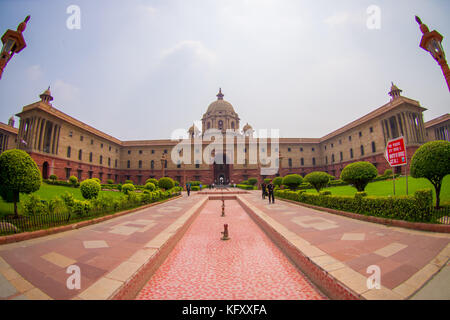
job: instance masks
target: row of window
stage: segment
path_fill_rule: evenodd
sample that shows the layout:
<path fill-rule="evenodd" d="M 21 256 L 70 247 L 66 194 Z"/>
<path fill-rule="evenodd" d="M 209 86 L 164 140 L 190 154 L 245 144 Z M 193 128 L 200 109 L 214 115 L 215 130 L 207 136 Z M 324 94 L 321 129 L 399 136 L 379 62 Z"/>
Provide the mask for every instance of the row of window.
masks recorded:
<path fill-rule="evenodd" d="M 78 154 L 78 160 L 82 161 L 83 152 L 82 149 L 79 149 Z M 67 158 L 71 158 L 71 148 L 70 145 L 67 149 Z M 91 151 L 89 154 L 89 162 L 93 162 L 93 154 Z M 104 156 L 100 155 L 99 160 L 99 164 L 102 165 L 103 163 L 103 157 Z M 108 159 L 107 163 L 110 168 L 111 165 L 111 158 L 108 158 Z M 115 161 L 114 167 L 117 168 L 118 164 L 118 160 L 116 158 Z"/>
<path fill-rule="evenodd" d="M 139 155 L 140 154 L 143 154 L 143 151 L 142 150 L 138 150 Z M 154 154 L 155 152 L 156 151 L 152 149 L 151 152 L 151 154 Z M 164 153 L 166 154 L 168 153 L 167 149 L 164 149 Z M 129 150 L 126 152 L 130 155 L 131 154 L 131 150 Z"/>
<path fill-rule="evenodd" d="M 69 133 L 69 137 L 73 137 L 73 133 L 71 130 Z M 84 141 L 84 136 L 80 135 L 80 141 Z M 91 139 L 90 142 L 91 145 L 94 145 L 94 139 Z M 104 145 L 103 143 L 100 143 L 100 148 L 103 149 Z M 112 147 L 110 145 L 109 147 L 109 151 L 112 151 Z M 118 153 L 118 149 L 116 147 L 115 152 Z"/>

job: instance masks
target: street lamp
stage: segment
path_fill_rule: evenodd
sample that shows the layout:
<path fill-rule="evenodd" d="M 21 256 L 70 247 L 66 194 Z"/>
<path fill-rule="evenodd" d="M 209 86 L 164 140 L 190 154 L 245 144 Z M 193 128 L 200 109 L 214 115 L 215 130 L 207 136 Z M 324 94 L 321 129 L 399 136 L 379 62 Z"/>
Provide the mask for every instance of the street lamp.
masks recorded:
<path fill-rule="evenodd" d="M 26 27 L 26 23 L 30 20 L 30 16 L 27 16 L 24 21 L 19 24 L 16 31 L 9 29 L 4 33 L 1 39 L 3 46 L 0 55 L 0 80 L 4 69 L 15 53 L 18 53 L 26 47 L 26 43 L 22 34 Z"/>
<path fill-rule="evenodd" d="M 448 87 L 450 92 L 450 70 L 445 58 L 445 54 L 441 44 L 443 36 L 435 30 L 430 32 L 427 25 L 423 24 L 421 20 L 418 16 L 414 16 L 416 21 L 420 25 L 420 29 L 423 34 L 422 39 L 421 37 L 420 47 L 426 51 L 428 51 L 437 62 L 440 66 L 445 78 Z"/>

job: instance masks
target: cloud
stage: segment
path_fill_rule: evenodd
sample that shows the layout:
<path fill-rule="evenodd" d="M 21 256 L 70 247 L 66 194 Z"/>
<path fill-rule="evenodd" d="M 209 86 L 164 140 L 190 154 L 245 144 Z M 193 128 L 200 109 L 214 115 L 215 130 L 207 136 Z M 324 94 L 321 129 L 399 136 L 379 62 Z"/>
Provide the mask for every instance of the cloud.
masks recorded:
<path fill-rule="evenodd" d="M 26 69 L 26 74 L 29 80 L 34 81 L 41 79 L 43 72 L 40 66 L 41 65 L 34 65 Z"/>
<path fill-rule="evenodd" d="M 199 41 L 187 40 L 183 40 L 170 49 L 163 50 L 161 53 L 161 59 L 164 60 L 172 59 L 191 60 L 191 62 L 199 62 L 203 63 L 214 64 L 216 60 L 216 55 Z"/>
<path fill-rule="evenodd" d="M 52 94 L 55 98 L 55 100 L 57 99 L 61 105 L 72 103 L 79 101 L 80 93 L 80 89 L 77 87 L 73 85 L 62 80 L 58 79 L 52 84 L 51 89 Z"/>

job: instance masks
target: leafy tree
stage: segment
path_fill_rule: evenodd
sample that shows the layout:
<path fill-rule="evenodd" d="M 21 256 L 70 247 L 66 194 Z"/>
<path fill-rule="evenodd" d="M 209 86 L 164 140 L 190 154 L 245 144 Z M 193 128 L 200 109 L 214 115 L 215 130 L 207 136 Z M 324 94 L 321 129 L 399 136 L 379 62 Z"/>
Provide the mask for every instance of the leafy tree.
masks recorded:
<path fill-rule="evenodd" d="M 352 184 L 359 192 L 363 192 L 368 183 L 374 179 L 378 174 L 376 167 L 372 164 L 368 162 L 364 161 L 355 162 L 348 165 L 341 171 L 340 179 L 347 183 Z"/>
<path fill-rule="evenodd" d="M 71 183 L 73 187 L 77 187 L 76 186 L 78 183 L 78 178 L 74 176 L 70 176 L 69 178 L 69 182 Z"/>
<path fill-rule="evenodd" d="M 97 198 L 98 195 L 101 189 L 101 186 L 99 182 L 94 178 L 95 179 L 88 179 L 81 182 L 80 186 L 80 190 L 83 197 L 83 198 L 88 199 L 92 199 Z"/>
<path fill-rule="evenodd" d="M 121 187 L 121 189 L 124 194 L 128 194 L 133 191 L 135 190 L 135 188 L 133 184 L 126 183 L 128 184 L 123 184 Z"/>
<path fill-rule="evenodd" d="M 28 194 L 39 190 L 42 180 L 41 174 L 36 163 L 25 151 L 16 149 L 4 151 L 0 156 L 0 196 L 6 201 L 14 203 L 14 212 L 16 217 L 18 217 L 17 204 L 19 201 L 19 197 L 20 193 L 24 193 Z"/>
<path fill-rule="evenodd" d="M 49 179 L 53 181 L 54 182 L 58 179 L 56 175 L 54 174 L 53 174 L 49 176 Z"/>
<path fill-rule="evenodd" d="M 286 175 L 282 180 L 282 184 L 288 187 L 289 189 L 294 190 L 303 182 L 303 178 L 300 175 L 296 174 L 289 174 L 291 175 Z"/>
<path fill-rule="evenodd" d="M 160 178 L 158 182 L 158 186 L 162 189 L 168 190 L 174 187 L 174 183 L 173 179 L 172 179 L 168 177 L 162 177 L 164 178 Z"/>
<path fill-rule="evenodd" d="M 393 173 L 392 169 L 386 169 L 384 172 L 383 176 L 386 176 L 384 177 L 388 176 L 392 176 L 393 174 Z"/>
<path fill-rule="evenodd" d="M 412 158 L 410 168 L 411 176 L 415 178 L 427 178 L 435 188 L 436 196 L 436 208 L 439 208 L 440 202 L 440 195 L 443 178 L 450 173 L 450 142 L 448 141 L 439 140 L 426 143 L 417 149 Z"/>
<path fill-rule="evenodd" d="M 154 191 L 156 188 L 155 184 L 154 184 L 150 182 L 146 183 L 144 187 L 145 189 L 150 191 Z"/>
<path fill-rule="evenodd" d="M 274 178 L 272 182 L 274 186 L 281 186 L 283 181 L 283 178 L 281 177 L 278 177 Z"/>
<path fill-rule="evenodd" d="M 154 178 L 150 178 L 146 180 L 146 183 L 150 183 L 149 182 L 154 184 L 156 187 L 158 184 L 158 180 Z"/>
<path fill-rule="evenodd" d="M 257 178 L 250 178 L 246 181 L 248 181 L 248 184 L 254 186 L 256 184 L 257 184 L 258 181 Z"/>
<path fill-rule="evenodd" d="M 317 172 L 312 172 L 308 174 L 304 178 L 306 182 L 310 183 L 317 191 L 319 193 L 321 189 L 325 188 L 328 184 L 330 180 L 330 175 L 324 172 L 316 171 Z"/>
<path fill-rule="evenodd" d="M 92 180 L 93 180 L 100 184 L 101 186 L 101 182 L 99 178 L 92 178 Z"/>

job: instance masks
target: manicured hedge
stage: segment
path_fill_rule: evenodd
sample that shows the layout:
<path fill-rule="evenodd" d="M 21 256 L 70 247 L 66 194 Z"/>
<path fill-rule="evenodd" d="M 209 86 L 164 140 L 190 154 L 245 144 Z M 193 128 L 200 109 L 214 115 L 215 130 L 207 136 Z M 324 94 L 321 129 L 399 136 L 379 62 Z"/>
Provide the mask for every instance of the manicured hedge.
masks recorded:
<path fill-rule="evenodd" d="M 254 190 L 258 188 L 256 186 L 241 184 L 237 184 L 236 187 L 241 189 L 248 190 Z"/>
<path fill-rule="evenodd" d="M 432 192 L 430 188 L 423 190 L 418 190 L 411 196 L 378 197 L 372 196 L 366 196 L 365 192 L 361 192 L 354 196 L 341 196 L 331 195 L 326 192 L 322 192 L 318 195 L 302 191 L 276 190 L 274 194 L 278 197 L 318 206 L 345 211 L 386 218 L 418 222 L 427 222 L 431 220 L 432 196 Z"/>

